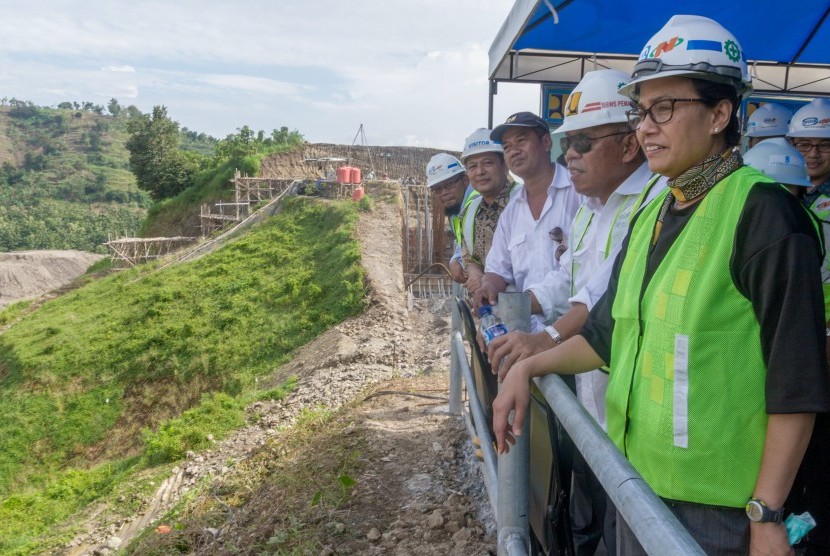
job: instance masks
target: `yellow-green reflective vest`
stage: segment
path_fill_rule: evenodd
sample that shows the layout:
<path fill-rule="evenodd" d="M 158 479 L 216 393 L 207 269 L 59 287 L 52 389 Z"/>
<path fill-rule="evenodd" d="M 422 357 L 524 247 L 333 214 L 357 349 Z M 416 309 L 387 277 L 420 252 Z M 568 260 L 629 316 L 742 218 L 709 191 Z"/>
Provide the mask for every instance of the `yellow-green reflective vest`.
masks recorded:
<path fill-rule="evenodd" d="M 753 183 L 771 181 L 753 169 L 742 167 L 708 191 L 643 290 L 643 282 L 653 230 L 666 190 L 644 209 L 633 228 L 627 252 L 620 271 L 617 293 L 611 310 L 614 321 L 610 379 L 606 396 L 608 434 L 659 496 L 674 500 L 741 508 L 752 495 L 759 469 L 766 431 L 765 386 L 766 368 L 762 355 L 759 326 L 750 301 L 735 288 L 729 266 L 737 225 Z"/>
<path fill-rule="evenodd" d="M 457 215 L 450 217 L 450 221 L 456 242 L 456 246 L 460 248 L 462 241 L 462 218 L 468 207 L 473 200 L 480 197 L 480 194 L 469 186 L 469 189 L 462 202 L 462 206 Z"/>
<path fill-rule="evenodd" d="M 827 248 L 830 243 L 830 197 L 826 194 L 821 194 L 812 202 L 809 208 L 816 217 L 820 220 L 821 224 L 825 250 L 825 257 L 822 266 L 822 283 L 824 295 L 825 309 L 825 320 L 830 319 L 830 249 Z"/>

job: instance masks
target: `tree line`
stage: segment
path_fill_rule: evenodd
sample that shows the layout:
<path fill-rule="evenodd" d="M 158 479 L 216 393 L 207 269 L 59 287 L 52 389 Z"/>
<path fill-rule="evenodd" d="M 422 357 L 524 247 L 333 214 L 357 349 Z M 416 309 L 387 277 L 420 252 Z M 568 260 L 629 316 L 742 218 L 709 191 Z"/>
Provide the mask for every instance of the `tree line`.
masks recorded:
<path fill-rule="evenodd" d="M 131 117 L 128 124 L 129 137 L 126 146 L 130 153 L 130 168 L 136 177 L 138 188 L 148 192 L 155 201 L 175 196 L 193 185 L 195 176 L 202 170 L 214 168 L 230 160 L 241 161 L 247 157 L 265 155 L 286 150 L 302 143 L 305 139 L 297 130 L 291 131 L 286 127 L 275 129 L 267 137 L 264 131 L 255 132 L 247 124 L 238 129 L 238 133 L 228 135 L 225 139 L 216 141 L 214 156 L 206 156 L 197 152 L 181 148 L 182 135 L 178 123 L 169 118 L 166 106 L 155 106 L 151 113 Z M 198 139 L 198 135 L 188 130 L 184 137 Z"/>

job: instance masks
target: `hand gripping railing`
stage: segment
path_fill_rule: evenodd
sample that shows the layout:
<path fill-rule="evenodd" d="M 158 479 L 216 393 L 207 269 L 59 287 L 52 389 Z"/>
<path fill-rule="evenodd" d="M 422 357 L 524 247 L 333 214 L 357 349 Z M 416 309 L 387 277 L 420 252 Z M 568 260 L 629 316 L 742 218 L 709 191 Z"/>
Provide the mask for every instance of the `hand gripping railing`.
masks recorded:
<path fill-rule="evenodd" d="M 593 418 L 585 410 L 559 376 L 552 374 L 535 380 L 551 408 L 596 476 L 620 514 L 648 554 L 660 555 L 697 556 L 705 553 L 656 494 L 620 452 Z M 472 422 L 465 413 L 469 434 L 479 438 L 483 457 L 483 473 L 485 486 L 496 514 L 498 533 L 498 554 L 516 556 L 528 554 L 528 471 L 529 467 L 528 420 L 524 424 L 524 431 L 508 454 L 496 456 L 484 410 L 476 395 L 475 384 L 460 330 L 460 315 L 453 305 L 451 347 L 450 412 L 456 415 L 462 414 L 461 385 L 463 380 L 469 393 Z M 503 294 L 499 295 L 499 315 L 510 330 L 528 330 L 530 305 L 523 293 Z"/>

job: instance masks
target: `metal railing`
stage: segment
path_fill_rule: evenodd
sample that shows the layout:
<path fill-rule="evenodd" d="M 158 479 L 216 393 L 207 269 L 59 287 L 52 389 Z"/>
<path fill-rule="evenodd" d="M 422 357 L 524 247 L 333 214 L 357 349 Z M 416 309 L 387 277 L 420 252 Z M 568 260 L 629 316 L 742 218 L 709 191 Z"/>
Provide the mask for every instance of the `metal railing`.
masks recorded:
<path fill-rule="evenodd" d="M 583 407 L 559 376 L 552 374 L 534 380 L 558 419 L 616 507 L 618 514 L 623 518 L 648 554 L 663 555 L 704 555 L 703 550 L 611 441 L 595 420 Z M 497 554 L 502 555 L 523 556 L 529 553 L 528 497 L 529 451 L 528 418 L 525 422 L 523 433 L 507 455 L 496 455 L 484 410 L 476 394 L 475 382 L 460 329 L 461 321 L 457 308 L 453 306 L 451 342 L 450 413 L 464 416 L 471 437 L 478 437 L 482 452 L 482 470 L 485 486 L 496 515 L 498 535 Z M 499 295 L 499 315 L 510 330 L 528 330 L 530 318 L 530 305 L 524 293 L 503 294 Z M 467 386 L 472 423 L 461 403 L 462 382 Z M 460 288 L 455 286 L 455 293 L 460 294 Z"/>

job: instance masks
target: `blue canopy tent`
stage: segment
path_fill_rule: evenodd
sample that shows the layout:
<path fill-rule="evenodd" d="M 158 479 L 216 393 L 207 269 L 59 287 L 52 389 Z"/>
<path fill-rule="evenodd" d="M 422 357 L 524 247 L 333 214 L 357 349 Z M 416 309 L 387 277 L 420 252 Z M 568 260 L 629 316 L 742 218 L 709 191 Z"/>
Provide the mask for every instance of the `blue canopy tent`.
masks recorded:
<path fill-rule="evenodd" d="M 586 72 L 594 69 L 613 68 L 630 73 L 643 46 L 673 15 L 682 13 L 707 16 L 719 22 L 736 36 L 749 59 L 756 93 L 794 97 L 830 96 L 830 0 L 800 0 L 791 4 L 777 0 L 754 0 L 750 2 L 713 2 L 709 0 L 686 0 L 682 2 L 614 3 L 604 0 L 517 0 L 492 44 L 489 53 L 489 123 L 492 128 L 494 96 L 499 82 L 552 83 L 574 86 Z"/>

